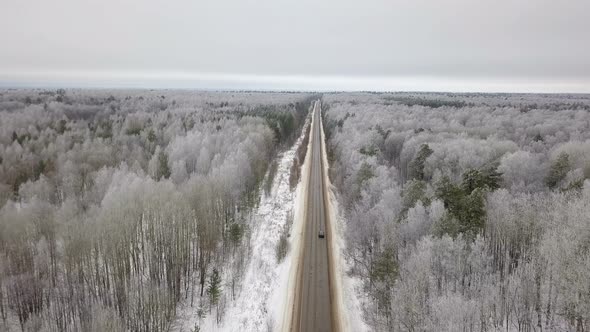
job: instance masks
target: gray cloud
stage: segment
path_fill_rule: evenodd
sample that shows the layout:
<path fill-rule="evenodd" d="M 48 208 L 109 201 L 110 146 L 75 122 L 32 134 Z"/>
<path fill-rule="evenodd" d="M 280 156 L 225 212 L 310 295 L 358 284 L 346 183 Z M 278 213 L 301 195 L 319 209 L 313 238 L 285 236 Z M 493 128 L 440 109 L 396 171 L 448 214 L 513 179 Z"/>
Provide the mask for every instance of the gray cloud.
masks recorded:
<path fill-rule="evenodd" d="M 590 89 L 585 82 L 590 81 L 589 2 L 584 0 L 555 1 L 543 0 L 448 0 L 387 1 L 383 0 L 354 1 L 342 0 L 306 1 L 276 0 L 159 1 L 153 0 L 87 0 L 27 1 L 5 0 L 0 5 L 0 37 L 0 81 L 38 79 L 45 73 L 69 73 L 96 72 L 173 73 L 288 76 L 370 78 L 428 77 L 437 79 L 462 80 L 518 81 L 529 80 L 550 84 L 581 84 L 583 89 Z"/>

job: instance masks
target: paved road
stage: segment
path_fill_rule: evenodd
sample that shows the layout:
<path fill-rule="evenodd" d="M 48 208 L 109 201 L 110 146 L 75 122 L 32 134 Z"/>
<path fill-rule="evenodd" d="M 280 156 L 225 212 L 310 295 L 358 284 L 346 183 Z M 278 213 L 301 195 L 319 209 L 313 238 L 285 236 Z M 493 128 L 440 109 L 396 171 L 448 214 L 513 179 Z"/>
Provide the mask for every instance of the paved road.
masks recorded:
<path fill-rule="evenodd" d="M 326 226 L 325 193 L 323 173 L 320 128 L 321 124 L 320 111 L 320 101 L 314 104 L 314 123 L 313 132 L 309 134 L 312 141 L 311 152 L 311 167 L 309 181 L 307 188 L 308 194 L 305 227 L 303 239 L 303 248 L 302 267 L 300 271 L 300 285 L 295 307 L 291 331 L 313 332 L 332 331 L 332 314 L 330 290 L 328 251 Z M 326 234 L 326 238 L 319 238 L 318 234 L 320 230 Z"/>

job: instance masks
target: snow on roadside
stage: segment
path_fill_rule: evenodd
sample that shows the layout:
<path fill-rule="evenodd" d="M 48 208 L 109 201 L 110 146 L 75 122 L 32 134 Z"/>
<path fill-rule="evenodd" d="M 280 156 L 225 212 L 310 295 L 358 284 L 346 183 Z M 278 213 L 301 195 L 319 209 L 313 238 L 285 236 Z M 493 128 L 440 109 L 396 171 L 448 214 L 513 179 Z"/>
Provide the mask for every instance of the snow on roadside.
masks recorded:
<path fill-rule="evenodd" d="M 327 159 L 325 134 L 322 127 L 321 133 L 322 145 L 322 161 L 325 167 L 324 176 L 324 180 L 327 184 L 329 197 L 327 206 L 330 230 L 336 235 L 332 238 L 331 249 L 334 259 L 333 267 L 335 272 L 336 277 L 334 281 L 336 284 L 334 297 L 340 316 L 340 329 L 344 332 L 348 331 L 361 332 L 371 330 L 362 318 L 362 307 L 361 298 L 364 296 L 361 290 L 362 284 L 361 280 L 348 275 L 349 265 L 346 259 L 345 250 L 346 246 L 344 238 L 346 224 L 344 218 L 340 216 L 338 202 L 335 195 L 335 191 L 329 179 L 329 164 Z"/>
<path fill-rule="evenodd" d="M 362 281 L 357 277 L 352 276 L 347 273 L 350 269 L 350 264 L 347 260 L 344 252 L 346 247 L 344 239 L 345 229 L 346 225 L 344 217 L 340 215 L 338 201 L 334 192 L 333 188 L 330 188 L 329 193 L 331 207 L 330 212 L 330 218 L 334 224 L 336 236 L 334 245 L 338 260 L 335 268 L 337 273 L 341 278 L 341 290 L 342 294 L 341 301 L 341 308 L 346 311 L 342 315 L 341 319 L 342 325 L 342 331 L 350 331 L 359 332 L 370 331 L 370 327 L 363 321 L 363 310 L 364 294 L 362 290 Z"/>
<path fill-rule="evenodd" d="M 277 302 L 276 295 L 281 282 L 289 269 L 287 256 L 281 264 L 277 264 L 276 248 L 289 213 L 293 210 L 295 193 L 290 190 L 289 181 L 290 171 L 297 148 L 301 144 L 306 127 L 306 123 L 301 135 L 292 148 L 280 155 L 277 171 L 273 183 L 270 195 L 263 194 L 259 207 L 254 212 L 250 226 L 252 231 L 250 240 L 251 252 L 245 274 L 240 282 L 241 287 L 234 301 L 228 300 L 221 323 L 217 324 L 214 311 L 201 320 L 196 315 L 197 308 L 188 308 L 192 313 L 185 313 L 181 315 L 184 319 L 179 325 L 177 331 L 191 331 L 197 322 L 202 331 L 261 331 L 274 330 L 274 322 L 273 317 Z M 227 285 L 223 290 L 226 294 L 231 291 Z M 286 289 L 281 295 L 287 294 Z"/>
<path fill-rule="evenodd" d="M 309 151 L 312 143 L 312 136 L 310 133 L 307 148 L 307 152 L 303 163 L 301 166 L 300 178 L 296 190 L 293 205 L 294 213 L 293 224 L 291 228 L 289 240 L 289 250 L 282 263 L 279 267 L 279 277 L 272 295 L 272 307 L 271 318 L 273 322 L 273 331 L 284 331 L 288 330 L 293 307 L 297 280 L 297 274 L 299 259 L 297 259 L 301 253 L 301 239 L 303 235 L 304 214 L 306 203 L 307 183 L 309 182 L 310 164 L 310 155 Z M 313 124 L 310 120 L 314 117 L 312 111 L 304 127 L 303 134 L 311 127 L 308 131 L 313 132 Z"/>

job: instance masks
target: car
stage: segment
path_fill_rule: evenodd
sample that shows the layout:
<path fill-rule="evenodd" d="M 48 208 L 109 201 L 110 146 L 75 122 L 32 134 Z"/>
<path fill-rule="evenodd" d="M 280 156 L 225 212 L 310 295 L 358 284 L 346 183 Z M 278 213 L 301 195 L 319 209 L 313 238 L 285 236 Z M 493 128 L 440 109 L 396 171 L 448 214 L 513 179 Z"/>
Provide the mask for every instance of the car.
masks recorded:
<path fill-rule="evenodd" d="M 325 234 L 323 230 L 320 230 L 318 233 L 318 237 L 320 238 L 324 238 L 325 236 Z"/>

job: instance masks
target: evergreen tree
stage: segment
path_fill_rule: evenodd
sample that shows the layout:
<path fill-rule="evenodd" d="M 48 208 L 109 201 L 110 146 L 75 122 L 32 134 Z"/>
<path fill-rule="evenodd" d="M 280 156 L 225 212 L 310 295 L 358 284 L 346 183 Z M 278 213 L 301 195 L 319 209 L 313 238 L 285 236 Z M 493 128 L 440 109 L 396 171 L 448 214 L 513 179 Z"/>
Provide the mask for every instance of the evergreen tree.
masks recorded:
<path fill-rule="evenodd" d="M 158 173 L 158 180 L 162 179 L 160 178 L 165 178 L 165 179 L 169 177 L 171 173 L 170 169 L 168 165 L 168 158 L 167 154 L 163 151 L 160 151 L 158 157 L 159 164 Z"/>
<path fill-rule="evenodd" d="M 554 163 L 551 167 L 549 173 L 545 179 L 545 182 L 548 187 L 554 190 L 565 177 L 571 166 L 568 153 L 562 152 Z"/>
<path fill-rule="evenodd" d="M 473 169 L 468 171 L 463 174 L 463 180 L 462 184 L 463 188 L 467 193 L 472 193 L 476 188 L 494 190 L 500 188 L 500 182 L 502 174 L 497 171 L 496 167 L 490 167 L 482 170 L 477 169 Z"/>
<path fill-rule="evenodd" d="M 221 295 L 221 278 L 217 269 L 215 268 L 214 268 L 211 276 L 210 279 L 209 285 L 207 289 L 207 293 L 209 297 L 210 303 L 210 311 L 212 307 L 212 306 L 218 304 L 219 299 Z"/>
<path fill-rule="evenodd" d="M 501 173 L 497 172 L 495 168 L 490 168 L 482 170 L 472 169 L 463 174 L 463 182 L 459 185 L 452 183 L 446 176 L 439 182 L 436 191 L 437 197 L 442 200 L 449 213 L 439 226 L 438 230 L 440 234 L 448 234 L 454 237 L 460 234 L 465 234 L 470 236 L 474 236 L 483 229 L 485 221 L 485 194 L 488 190 L 492 191 L 499 188 L 499 184 L 501 177 Z"/>
<path fill-rule="evenodd" d="M 406 184 L 403 190 L 402 195 L 402 208 L 399 216 L 405 215 L 409 209 L 415 206 L 418 201 L 422 201 L 427 206 L 430 202 L 426 194 L 426 182 L 419 180 L 409 180 Z"/>
<path fill-rule="evenodd" d="M 156 140 L 156 136 L 154 130 L 152 129 L 150 129 L 148 133 L 148 136 L 147 137 L 150 142 L 154 142 Z"/>
<path fill-rule="evenodd" d="M 425 161 L 433 152 L 433 151 L 428 144 L 422 144 L 419 150 L 414 159 L 410 162 L 409 167 L 409 178 L 411 179 L 424 180 L 424 167 Z"/>

